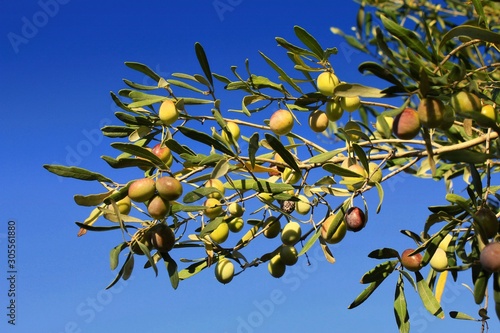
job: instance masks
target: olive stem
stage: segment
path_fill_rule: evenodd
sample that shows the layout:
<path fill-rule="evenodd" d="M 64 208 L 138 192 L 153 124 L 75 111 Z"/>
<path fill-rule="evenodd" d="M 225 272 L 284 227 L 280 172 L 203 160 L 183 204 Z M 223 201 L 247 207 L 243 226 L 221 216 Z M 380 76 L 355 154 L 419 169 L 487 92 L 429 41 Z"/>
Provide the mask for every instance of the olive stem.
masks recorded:
<path fill-rule="evenodd" d="M 486 202 L 488 195 L 490 191 L 491 181 L 491 159 L 487 159 L 486 164 L 485 162 L 486 170 L 486 189 L 484 195 L 484 202 Z M 487 139 L 485 146 L 485 153 L 488 154 L 490 153 L 490 143 L 491 128 L 488 128 Z"/>
<path fill-rule="evenodd" d="M 443 65 L 456 53 L 462 49 L 474 44 L 480 43 L 482 41 L 479 39 L 476 39 L 469 41 L 460 45 L 454 49 L 440 62 L 438 66 L 434 69 L 433 74 L 436 74 Z"/>

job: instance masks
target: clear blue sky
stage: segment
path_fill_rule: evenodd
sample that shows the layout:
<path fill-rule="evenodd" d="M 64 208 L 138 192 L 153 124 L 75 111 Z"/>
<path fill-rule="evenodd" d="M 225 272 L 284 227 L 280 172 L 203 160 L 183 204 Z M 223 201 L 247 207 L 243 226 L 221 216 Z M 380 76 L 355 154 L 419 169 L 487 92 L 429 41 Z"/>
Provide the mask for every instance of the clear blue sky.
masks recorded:
<path fill-rule="evenodd" d="M 357 65 L 366 59 L 328 31 L 332 25 L 348 31 L 355 21 L 357 6 L 354 2 L 294 1 L 231 0 L 209 1 L 108 1 L 31 0 L 27 1 L 4 1 L 0 23 L 0 79 L 2 127 L 2 161 L 0 203 L 0 331 L 5 332 L 186 332 L 365 332 L 397 332 L 392 307 L 395 277 L 389 278 L 365 304 L 351 311 L 346 308 L 364 287 L 359 282 L 361 275 L 378 263 L 366 256 L 371 250 L 386 246 L 402 250 L 415 244 L 399 233 L 400 228 L 418 231 L 427 215 L 426 206 L 443 203 L 444 185 L 430 180 L 422 182 L 406 176 L 387 184 L 385 203 L 380 214 L 372 214 L 367 228 L 358 234 L 349 233 L 342 245 L 332 247 L 337 263 L 328 265 L 317 246 L 310 251 L 310 267 L 304 258 L 281 280 L 269 276 L 266 265 L 248 270 L 227 285 L 218 284 L 210 270 L 183 282 L 175 292 L 171 287 L 165 270 L 160 269 L 159 277 L 138 267 L 130 281 L 120 283 L 108 292 L 102 289 L 115 277 L 109 268 L 108 251 L 121 240 L 116 233 L 92 233 L 77 239 L 74 221 L 84 219 L 90 210 L 75 205 L 72 195 L 94 193 L 100 190 L 96 185 L 57 177 L 41 168 L 48 163 L 75 165 L 113 176 L 113 171 L 98 157 L 115 154 L 109 147 L 110 140 L 99 135 L 98 128 L 115 121 L 113 114 L 116 109 L 108 93 L 124 88 L 122 77 L 148 82 L 124 66 L 125 61 L 143 62 L 167 78 L 172 72 L 201 73 L 192 47 L 196 41 L 203 45 L 214 72 L 229 76 L 231 64 L 244 69 L 244 60 L 248 57 L 255 72 L 267 73 L 277 79 L 258 54 L 259 49 L 282 64 L 287 60 L 282 49 L 277 47 L 273 37 L 280 36 L 295 42 L 292 26 L 301 25 L 317 38 L 324 47 L 339 47 L 341 51 L 333 61 L 337 73 L 343 80 L 353 82 L 372 82 L 357 72 Z M 414 292 L 408 291 L 413 332 L 441 332 L 445 330 L 480 332 L 479 324 L 448 319 L 441 321 L 428 315 Z M 17 223 L 17 319 L 15 327 L 7 324 L 7 223 L 10 219 Z M 470 293 L 458 283 L 445 292 L 443 303 L 444 311 L 459 310 L 475 315 L 477 310 Z M 490 322 L 490 333 L 499 330 L 498 319 Z M 228 107 L 239 107 L 239 99 L 229 100 Z M 227 4 L 226 10 L 215 8 L 217 3 Z M 367 195 L 375 207 L 377 196 Z M 462 281 L 470 284 L 470 277 Z"/>

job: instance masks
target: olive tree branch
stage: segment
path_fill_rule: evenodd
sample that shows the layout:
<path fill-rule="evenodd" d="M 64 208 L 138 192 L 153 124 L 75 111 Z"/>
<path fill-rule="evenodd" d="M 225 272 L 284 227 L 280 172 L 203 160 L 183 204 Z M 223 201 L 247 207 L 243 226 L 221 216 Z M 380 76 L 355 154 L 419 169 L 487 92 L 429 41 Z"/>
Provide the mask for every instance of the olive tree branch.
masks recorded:
<path fill-rule="evenodd" d="M 462 49 L 475 44 L 482 42 L 480 39 L 476 39 L 469 41 L 460 45 L 454 49 L 447 55 L 446 55 L 436 68 L 434 69 L 433 74 L 436 74 L 439 70 L 451 57 Z"/>

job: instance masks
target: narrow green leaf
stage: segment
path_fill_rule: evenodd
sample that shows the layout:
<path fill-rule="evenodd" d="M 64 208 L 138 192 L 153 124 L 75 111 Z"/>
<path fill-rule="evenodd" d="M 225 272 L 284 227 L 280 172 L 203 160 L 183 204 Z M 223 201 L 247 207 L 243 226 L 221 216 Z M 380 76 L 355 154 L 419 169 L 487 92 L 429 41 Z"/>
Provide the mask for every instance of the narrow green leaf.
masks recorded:
<path fill-rule="evenodd" d="M 113 280 L 105 289 L 106 290 L 110 289 L 112 287 L 119 281 L 123 274 L 123 267 L 117 274 Z"/>
<path fill-rule="evenodd" d="M 488 24 L 487 18 L 486 18 L 485 14 L 484 9 L 480 0 L 472 0 L 472 2 L 477 13 L 480 18 L 480 24 L 482 20 L 482 22 L 486 27 Z"/>
<path fill-rule="evenodd" d="M 127 97 L 128 98 L 130 93 L 135 91 L 136 90 L 128 89 L 121 89 L 118 91 L 118 95 L 123 97 Z"/>
<path fill-rule="evenodd" d="M 360 6 L 356 16 L 356 27 L 359 33 L 362 33 L 363 29 L 363 26 L 365 22 L 365 9 L 364 4 L 363 2 Z"/>
<path fill-rule="evenodd" d="M 220 154 L 212 154 L 210 155 L 209 155 L 200 161 L 199 164 L 200 166 L 205 165 L 211 166 L 216 165 L 219 161 L 224 160 L 226 160 L 226 157 Z"/>
<path fill-rule="evenodd" d="M 369 141 L 370 139 L 366 133 L 365 133 L 361 130 L 353 129 L 349 129 L 345 130 L 344 128 L 338 128 L 338 133 L 334 133 L 341 138 L 343 140 L 351 142 L 351 137 L 359 137 L 363 139 L 364 140 Z M 359 123 L 361 123 L 357 121 L 353 122 Z"/>
<path fill-rule="evenodd" d="M 150 265 L 145 265 L 145 267 L 152 267 L 155 273 L 155 276 L 158 276 L 158 269 L 155 262 L 154 258 L 151 256 L 150 252 L 151 250 L 143 243 L 137 240 L 136 241 L 136 242 L 139 247 L 144 254 L 147 258 L 148 262 L 146 262 Z"/>
<path fill-rule="evenodd" d="M 274 136 L 266 132 L 265 137 L 267 142 L 272 148 L 284 161 L 286 163 L 294 170 L 297 172 L 301 173 L 302 172 L 299 167 L 295 159 L 288 149 L 286 149 L 280 141 Z"/>
<path fill-rule="evenodd" d="M 171 139 L 164 141 L 164 145 L 166 146 L 172 151 L 180 155 L 181 154 L 196 155 L 196 153 L 188 147 L 184 145 L 181 145 L 176 141 L 172 139 Z"/>
<path fill-rule="evenodd" d="M 157 85 L 153 86 L 140 84 L 126 79 L 123 79 L 124 83 L 130 87 L 135 89 L 144 90 L 153 90 L 158 89 L 158 87 Z"/>
<path fill-rule="evenodd" d="M 354 97 L 359 96 L 357 97 L 376 98 L 382 98 L 387 97 L 386 93 L 379 89 L 378 88 L 370 87 L 359 84 L 341 83 L 334 88 L 334 92 L 335 96 L 344 97 Z"/>
<path fill-rule="evenodd" d="M 217 188 L 213 187 L 200 187 L 198 188 L 185 194 L 183 198 L 183 202 L 186 203 L 192 203 L 197 201 L 215 192 L 220 194 L 221 196 L 222 194 Z"/>
<path fill-rule="evenodd" d="M 376 38 L 377 44 L 381 51 L 393 61 L 393 63 L 409 77 L 413 77 L 412 75 L 407 68 L 407 66 L 403 65 L 399 60 L 399 59 L 395 57 L 391 49 L 389 48 L 384 39 L 384 35 L 379 27 L 377 27 L 376 30 Z"/>
<path fill-rule="evenodd" d="M 464 210 L 458 205 L 449 205 L 447 206 L 440 205 L 436 206 L 429 206 L 428 209 L 433 213 L 437 213 L 442 212 L 455 216 L 463 212 Z"/>
<path fill-rule="evenodd" d="M 269 88 L 282 92 L 284 91 L 284 88 L 282 84 L 280 84 L 273 82 L 269 79 L 267 77 L 254 75 L 255 74 L 251 74 L 249 81 L 250 85 L 255 89 L 260 89 Z"/>
<path fill-rule="evenodd" d="M 473 317 L 461 312 L 455 311 L 450 311 L 449 313 L 450 317 L 455 319 L 462 320 L 466 320 L 475 321 L 477 320 Z"/>
<path fill-rule="evenodd" d="M 134 259 L 134 255 L 130 252 L 128 255 L 122 268 L 123 272 L 122 276 L 123 280 L 128 280 L 130 277 L 133 271 L 135 261 Z"/>
<path fill-rule="evenodd" d="M 129 104 L 128 103 L 128 107 L 133 108 L 154 105 L 152 104 L 160 103 L 167 99 L 169 99 L 168 98 L 164 96 L 152 95 L 146 94 L 138 91 L 134 91 L 130 93 L 128 97 L 132 98 L 133 102 Z"/>
<path fill-rule="evenodd" d="M 249 140 L 249 149 L 248 147 L 249 157 L 252 168 L 256 167 L 255 166 L 256 159 L 255 158 L 257 151 L 259 148 L 259 134 L 260 133 L 257 132 L 253 133 Z"/>
<path fill-rule="evenodd" d="M 178 80 L 172 79 L 168 79 L 167 82 L 172 85 L 186 89 L 199 93 L 204 93 L 204 91 L 189 84 L 185 82 Z"/>
<path fill-rule="evenodd" d="M 219 74 L 213 73 L 212 72 L 213 77 L 225 84 L 227 84 L 231 83 L 231 80 L 224 76 Z"/>
<path fill-rule="evenodd" d="M 469 206 L 470 204 L 470 202 L 468 200 L 461 196 L 457 194 L 453 193 L 447 193 L 445 197 L 447 201 L 456 204 L 464 210 L 465 210 L 471 214 L 473 213 Z"/>
<path fill-rule="evenodd" d="M 483 269 L 481 269 L 478 275 L 475 280 L 474 285 L 474 297 L 475 303 L 479 305 L 483 302 L 485 295 L 487 287 L 488 281 L 491 275 L 491 273 L 487 272 Z"/>
<path fill-rule="evenodd" d="M 468 200 L 465 198 L 457 194 L 453 193 L 448 193 L 446 196 L 446 200 L 452 203 L 458 204 L 460 205 L 464 205 L 468 206 Z"/>
<path fill-rule="evenodd" d="M 494 157 L 490 154 L 487 154 L 475 151 L 464 149 L 459 150 L 440 153 L 439 157 L 444 160 L 454 163 L 459 163 L 484 164 L 488 158 Z"/>
<path fill-rule="evenodd" d="M 408 312 L 406 298 L 404 292 L 404 281 L 401 274 L 400 275 L 398 281 L 396 285 L 394 305 L 394 311 L 397 325 L 400 333 L 410 333 L 410 320 Z"/>
<path fill-rule="evenodd" d="M 48 164 L 42 166 L 50 172 L 55 174 L 59 176 L 78 179 L 88 181 L 96 181 L 108 183 L 113 183 L 112 180 L 98 173 L 92 172 L 86 169 L 77 167 L 69 167 L 61 165 L 46 165 Z"/>
<path fill-rule="evenodd" d="M 352 193 L 346 189 L 344 188 L 336 188 L 327 186 L 324 186 L 320 187 L 320 190 L 316 189 L 309 190 L 313 193 L 325 192 L 334 196 L 343 197 L 351 197 Z"/>
<path fill-rule="evenodd" d="M 202 161 L 206 161 L 207 159 L 210 155 L 200 154 L 195 155 L 195 156 L 188 154 L 180 154 L 180 157 L 191 164 L 192 165 L 199 165 Z"/>
<path fill-rule="evenodd" d="M 103 193 L 87 195 L 86 196 L 80 195 L 75 195 L 74 198 L 75 203 L 81 206 L 96 206 L 100 204 L 104 201 L 104 199 L 110 196 L 110 195 L 115 191 L 111 190 L 110 191 Z"/>
<path fill-rule="evenodd" d="M 319 243 L 325 257 L 326 261 L 332 264 L 333 264 L 337 261 L 336 260 L 329 247 L 325 240 L 323 238 L 319 238 Z"/>
<path fill-rule="evenodd" d="M 178 275 L 180 280 L 184 280 L 193 276 L 197 274 L 207 267 L 208 267 L 208 265 L 207 260 L 203 260 L 192 264 L 186 268 L 181 270 Z"/>
<path fill-rule="evenodd" d="M 249 83 L 245 81 L 233 81 L 225 86 L 225 89 L 228 90 L 241 90 L 245 91 L 249 93 L 252 93 L 252 90 Z"/>
<path fill-rule="evenodd" d="M 142 139 L 148 135 L 152 132 L 152 128 L 149 126 L 140 126 L 131 133 L 129 134 L 128 138 L 130 142 L 136 142 Z M 155 131 L 156 133 L 158 132 L 156 131 Z"/>
<path fill-rule="evenodd" d="M 207 134 L 193 129 L 188 127 L 180 126 L 176 128 L 184 135 L 189 138 L 202 143 L 206 145 L 210 146 L 222 152 L 231 156 L 234 156 L 234 153 L 221 142 L 215 139 L 211 136 Z"/>
<path fill-rule="evenodd" d="M 106 162 L 113 168 L 119 169 L 120 168 L 135 167 L 146 168 L 150 168 L 154 167 L 154 164 L 150 161 L 133 157 L 134 158 L 125 158 L 115 159 L 111 157 L 107 156 L 101 156 L 102 159 Z"/>
<path fill-rule="evenodd" d="M 408 271 L 404 270 L 400 270 L 400 274 L 406 278 L 410 283 L 414 289 L 416 291 L 417 291 L 417 287 L 416 286 L 415 281 Z"/>
<path fill-rule="evenodd" d="M 363 52 L 368 52 L 368 51 L 364 44 L 363 44 L 355 37 L 347 34 L 343 36 L 347 43 L 351 46 Z"/>
<path fill-rule="evenodd" d="M 327 163 L 323 165 L 323 169 L 333 174 L 334 175 L 338 175 L 342 177 L 347 177 L 358 178 L 362 179 L 361 175 L 353 171 L 346 168 L 342 168 L 342 167 L 336 164 L 332 163 Z"/>
<path fill-rule="evenodd" d="M 127 242 L 123 242 L 113 248 L 110 252 L 110 266 L 111 270 L 115 270 L 117 267 L 119 263 L 119 255 L 123 250 L 124 249 L 128 247 L 128 243 Z"/>
<path fill-rule="evenodd" d="M 397 86 L 397 87 L 404 88 L 404 85 L 386 68 L 377 63 L 373 62 L 365 62 L 360 65 L 359 64 L 358 70 L 362 73 L 366 72 L 366 71 L 370 72 L 376 76 L 389 82 Z"/>
<path fill-rule="evenodd" d="M 141 125 L 149 127 L 151 127 L 154 123 L 151 118 L 148 118 L 141 115 L 141 116 L 134 115 L 129 112 L 124 112 L 118 111 L 114 113 L 117 118 L 124 123 L 133 127 Z"/>
<path fill-rule="evenodd" d="M 170 256 L 168 252 L 162 253 L 162 255 L 164 260 L 167 271 L 169 275 L 170 281 L 173 288 L 173 289 L 177 289 L 180 280 L 178 271 L 178 267 L 176 261 Z"/>
<path fill-rule="evenodd" d="M 369 52 L 365 46 L 365 45 L 361 43 L 358 39 L 353 36 L 346 34 L 340 29 L 335 27 L 331 27 L 330 30 L 333 34 L 338 35 L 344 38 L 349 45 L 365 53 Z"/>
<path fill-rule="evenodd" d="M 222 177 L 227 174 L 230 169 L 230 165 L 229 160 L 225 159 L 221 159 L 212 170 L 211 178 L 213 178 L 213 179 Z"/>
<path fill-rule="evenodd" d="M 494 275 L 493 280 L 493 289 L 494 295 L 493 293 L 495 303 L 500 303 L 500 273 L 497 272 L 492 275 Z"/>
<path fill-rule="evenodd" d="M 75 224 L 79 227 L 90 231 L 101 232 L 115 230 L 122 228 L 118 225 L 114 226 L 95 226 L 79 222 L 75 222 Z"/>
<path fill-rule="evenodd" d="M 484 42 L 488 42 L 496 44 L 500 44 L 500 34 L 495 32 L 474 26 L 466 25 L 460 25 L 448 31 L 443 37 L 439 45 L 439 49 L 443 47 L 443 45 L 453 38 L 463 36 L 468 37 L 472 39 L 479 39 Z"/>
<path fill-rule="evenodd" d="M 204 85 L 208 88 L 210 89 L 211 87 L 211 83 L 207 81 L 207 79 L 203 76 L 198 74 L 194 74 L 193 76 L 196 80 L 198 82 Z"/>
<path fill-rule="evenodd" d="M 209 104 L 213 104 L 214 102 L 213 100 L 201 99 L 197 98 L 183 97 L 180 99 L 184 104 L 185 105 L 192 105 Z"/>
<path fill-rule="evenodd" d="M 310 51 L 290 43 L 284 39 L 280 37 L 276 37 L 275 39 L 279 45 L 286 49 L 287 50 L 295 54 L 302 55 L 311 56 L 315 56 L 315 54 Z"/>
<path fill-rule="evenodd" d="M 432 55 L 422 42 L 420 37 L 413 31 L 405 28 L 393 21 L 382 15 L 381 19 L 384 26 L 392 35 L 400 40 L 406 46 L 424 58 L 428 60 L 432 60 Z"/>
<path fill-rule="evenodd" d="M 284 81 L 290 85 L 293 89 L 302 94 L 303 93 L 300 87 L 287 75 L 283 69 L 282 69 L 273 61 L 262 52 L 259 51 L 260 54 L 265 60 L 280 76 Z"/>
<path fill-rule="evenodd" d="M 306 30 L 299 26 L 294 26 L 294 31 L 296 35 L 306 47 L 314 53 L 318 59 L 322 60 L 326 57 L 322 48 L 315 38 L 306 31 Z"/>
<path fill-rule="evenodd" d="M 472 179 L 472 183 L 474 187 L 474 191 L 476 192 L 478 198 L 481 198 L 483 195 L 482 181 L 478 171 L 474 165 L 470 163 L 469 167 Z"/>
<path fill-rule="evenodd" d="M 147 66 L 143 64 L 135 62 L 125 62 L 125 65 L 128 67 L 138 71 L 146 75 L 152 79 L 156 82 L 160 81 L 161 76 L 156 73 L 151 69 Z"/>
<path fill-rule="evenodd" d="M 199 234 L 200 239 L 201 238 L 203 238 L 207 235 L 208 235 L 217 228 L 220 224 L 224 222 L 224 218 L 222 217 L 218 217 L 213 219 L 209 221 L 209 223 L 205 225 Z"/>
<path fill-rule="evenodd" d="M 334 217 L 332 221 L 331 220 L 330 225 L 327 231 L 326 238 L 327 239 L 331 239 L 339 227 L 342 222 L 343 224 L 344 217 L 347 210 L 350 204 L 350 200 L 345 200 L 341 208 L 336 212 Z"/>
<path fill-rule="evenodd" d="M 353 142 L 352 147 L 361 164 L 365 170 L 368 175 L 369 173 L 369 164 L 368 159 L 365 152 L 364 151 L 358 144 L 354 143 Z"/>
<path fill-rule="evenodd" d="M 422 243 L 422 241 L 421 237 L 417 234 L 409 230 L 401 230 L 400 232 L 404 235 L 408 236 L 409 237 L 415 241 L 418 244 Z"/>
<path fill-rule="evenodd" d="M 133 183 L 133 179 L 132 181 L 129 181 L 126 185 L 121 187 L 118 191 L 114 190 L 116 191 L 111 195 L 110 196 L 105 198 L 103 202 L 108 205 L 112 205 L 113 200 L 115 202 L 116 202 L 124 198 L 128 195 L 128 190 L 129 186 Z"/>
<path fill-rule="evenodd" d="M 365 284 L 374 282 L 379 280 L 383 280 L 393 272 L 395 268 L 399 261 L 400 260 L 394 260 L 392 261 L 388 261 L 380 264 L 376 266 L 371 270 L 367 272 L 363 275 L 361 279 L 361 283 Z"/>
<path fill-rule="evenodd" d="M 175 204 L 171 205 L 171 213 L 176 214 L 174 213 L 185 212 L 198 212 L 203 210 L 207 207 L 200 205 L 186 205 L 178 204 Z"/>
<path fill-rule="evenodd" d="M 242 100 L 242 107 L 248 111 L 247 106 L 248 106 L 254 103 L 268 99 L 265 97 L 267 96 L 259 95 L 246 95 L 248 96 L 244 96 Z M 247 115 L 248 116 L 250 115 L 250 111 Z"/>
<path fill-rule="evenodd" d="M 373 282 L 359 294 L 356 298 L 348 307 L 348 309 L 352 309 L 360 305 L 369 298 L 374 291 L 378 288 L 383 281 L 383 278 L 382 280 L 378 280 L 374 282 Z"/>
<path fill-rule="evenodd" d="M 466 247 L 469 243 L 470 236 L 473 231 L 473 227 L 471 224 L 466 230 L 464 234 L 459 238 L 457 238 L 456 244 L 455 249 L 456 247 L 456 253 L 458 258 L 460 258 L 463 262 L 467 262 L 469 260 L 469 256 L 466 252 Z M 454 239 L 451 240 L 454 241 Z"/>
<path fill-rule="evenodd" d="M 422 266 L 427 265 L 441 242 L 456 226 L 458 222 L 452 221 L 444 226 L 440 231 L 434 234 L 434 236 L 427 240 L 414 251 L 419 252 L 424 248 L 427 250 L 423 256 L 421 262 Z"/>
<path fill-rule="evenodd" d="M 178 78 L 180 78 L 196 82 L 198 82 L 197 78 L 195 76 L 197 75 L 192 75 L 184 73 L 176 72 L 177 73 L 172 73 L 172 76 Z"/>
<path fill-rule="evenodd" d="M 250 114 L 252 113 L 248 110 L 247 106 L 256 102 L 261 101 L 267 99 L 263 96 L 259 95 L 249 95 L 242 98 L 242 109 L 244 113 L 248 116 L 252 115 Z"/>
<path fill-rule="evenodd" d="M 375 185 L 376 186 L 379 198 L 379 202 L 376 209 L 376 210 L 377 215 L 380 211 L 383 203 L 384 197 L 384 191 L 382 186 L 380 183 L 376 182 Z"/>
<path fill-rule="evenodd" d="M 123 225 L 124 221 L 126 223 L 144 223 L 144 220 L 139 218 L 128 215 L 120 214 L 120 218 L 118 218 L 118 216 L 115 212 L 114 207 L 111 209 L 102 209 L 103 213 L 109 221 L 117 223 L 120 223 L 120 227 L 123 229 L 134 228 L 136 228 L 131 226 L 125 225 Z"/>
<path fill-rule="evenodd" d="M 284 183 L 273 183 L 263 180 L 259 180 L 259 181 L 253 183 L 252 189 L 258 192 L 263 193 L 280 193 L 288 191 L 295 189 L 292 185 Z"/>
<path fill-rule="evenodd" d="M 321 228 L 318 228 L 311 238 L 310 237 L 304 245 L 300 252 L 299 251 L 298 256 L 300 256 L 306 253 L 316 242 L 321 235 Z"/>
<path fill-rule="evenodd" d="M 109 137 L 123 138 L 127 137 L 132 133 L 136 130 L 135 129 L 127 126 L 104 126 L 104 127 L 100 129 L 104 136 Z"/>
<path fill-rule="evenodd" d="M 427 96 L 430 89 L 429 77 L 428 76 L 426 70 L 426 68 L 422 66 L 420 69 L 419 74 L 420 72 L 420 81 L 418 86 L 422 95 L 422 96 L 426 97 Z"/>
<path fill-rule="evenodd" d="M 252 179 L 240 179 L 236 180 L 233 180 L 224 184 L 224 187 L 231 190 L 240 190 L 244 191 L 253 189 L 255 184 L 256 184 L 256 181 Z"/>
<path fill-rule="evenodd" d="M 427 283 L 419 271 L 415 272 L 417 285 L 417 290 L 425 308 L 433 315 L 441 319 L 445 318 L 443 310 L 434 295 L 432 291 L 429 287 Z"/>
<path fill-rule="evenodd" d="M 214 117 L 219 126 L 223 129 L 226 128 L 227 130 L 227 123 L 226 121 L 219 110 L 215 108 L 214 108 L 211 110 Z M 227 134 L 229 134 L 228 132 Z"/>
<path fill-rule="evenodd" d="M 320 164 L 325 162 L 338 155 L 343 149 L 336 149 L 338 150 L 333 150 L 318 154 L 314 156 L 307 160 L 307 162 L 312 163 L 310 164 L 320 163 Z"/>
<path fill-rule="evenodd" d="M 204 73 L 206 78 L 207 78 L 213 88 L 213 80 L 212 75 L 208 61 L 204 50 L 200 43 L 196 42 L 195 45 L 195 52 L 201 67 Z"/>
<path fill-rule="evenodd" d="M 370 258 L 379 259 L 384 259 L 399 258 L 399 254 L 397 250 L 390 248 L 382 248 L 373 251 L 368 254 L 369 259 Z"/>
<path fill-rule="evenodd" d="M 110 93 L 111 97 L 114 103 L 119 107 L 124 110 L 128 111 L 132 111 L 128 106 L 121 101 L 115 93 L 111 92 Z"/>
<path fill-rule="evenodd" d="M 126 153 L 139 157 L 143 158 L 152 162 L 156 166 L 162 169 L 166 169 L 167 167 L 163 161 L 157 156 L 147 149 L 139 145 L 126 143 L 117 142 L 109 144 L 114 148 Z"/>

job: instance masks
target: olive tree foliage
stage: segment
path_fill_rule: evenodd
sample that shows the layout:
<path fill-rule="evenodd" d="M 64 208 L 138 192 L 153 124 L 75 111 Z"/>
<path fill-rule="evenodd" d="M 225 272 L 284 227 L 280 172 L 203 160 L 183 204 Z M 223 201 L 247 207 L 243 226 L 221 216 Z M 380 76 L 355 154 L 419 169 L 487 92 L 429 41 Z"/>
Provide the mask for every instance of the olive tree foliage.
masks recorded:
<path fill-rule="evenodd" d="M 339 51 L 334 47 L 325 48 L 303 28 L 294 26 L 295 40 L 275 39 L 286 54 L 279 62 L 259 53 L 270 68 L 266 76 L 253 72 L 247 60 L 243 69 L 232 65 L 227 76 L 213 72 L 202 45 L 195 43 L 195 53 L 201 67 L 201 74 L 172 73 L 171 77 L 162 77 L 143 64 L 127 61 L 126 66 L 154 80 L 153 86 L 124 80 L 126 87 L 110 96 L 120 109 L 114 114 L 120 123 L 103 127 L 101 132 L 112 140 L 118 155 L 101 157 L 117 172 L 126 167 L 136 171 L 137 178 L 121 184 L 102 174 L 77 167 L 44 165 L 47 170 L 60 176 L 96 182 L 105 187 L 102 193 L 74 196 L 77 205 L 94 207 L 84 222 L 77 222 L 80 237 L 88 232 L 116 232 L 117 242 L 110 252 L 111 269 L 118 272 L 108 289 L 121 279 L 128 279 L 142 257 L 144 266 L 158 275 L 158 263 L 164 263 L 174 290 L 181 281 L 202 274 L 214 274 L 224 284 L 251 267 L 266 266 L 273 277 L 280 277 L 297 259 L 305 261 L 312 246 L 320 246 L 330 264 L 336 261 L 329 244 L 340 243 L 345 234 L 360 231 L 382 207 L 386 180 L 405 174 L 437 180 L 432 185 L 445 184 L 447 204 L 428 207 L 429 215 L 421 230 L 401 230 L 401 237 L 409 237 L 416 243 L 408 257 L 389 247 L 374 250 L 367 256 L 383 261 L 362 276 L 361 283 L 367 285 L 348 307 L 360 306 L 389 276 L 395 276 L 394 314 L 400 332 L 408 332 L 411 325 L 404 293 L 417 292 L 426 308 L 436 317 L 446 317 L 440 301 L 446 283 L 455 283 L 459 274 L 471 274 L 471 302 L 477 303 L 482 311 L 471 316 L 452 308 L 448 315 L 457 319 L 476 320 L 485 325 L 492 306 L 500 316 L 500 276 L 496 266 L 481 259 L 482 249 L 497 242 L 499 184 L 492 184 L 492 174 L 499 171 L 498 112 L 500 85 L 500 5 L 493 1 L 400 1 L 366 0 L 361 3 L 352 36 L 332 26 L 332 33 L 342 36 L 351 47 L 373 57 L 372 61 L 361 63 L 357 70 L 378 80 L 378 88 L 355 82 L 345 82 L 335 76 L 333 60 Z M 431 264 L 439 249 L 446 251 L 445 263 Z M 465 179 L 465 191 L 453 189 L 454 178 Z M 224 101 L 230 93 L 242 102 L 228 107 Z M 160 179 L 168 179 L 171 188 L 160 188 Z M 375 201 L 365 199 L 368 191 L 376 192 Z M 148 179 L 137 194 L 138 180 Z M 273 121 L 272 116 L 278 110 L 285 110 Z M 493 285 L 494 295 L 488 294 L 488 285 Z"/>

